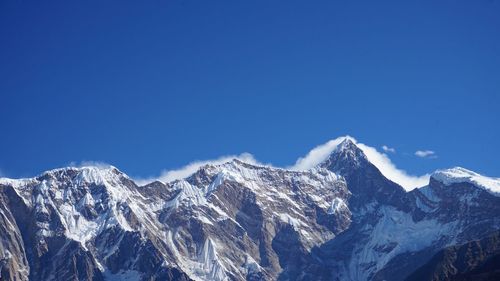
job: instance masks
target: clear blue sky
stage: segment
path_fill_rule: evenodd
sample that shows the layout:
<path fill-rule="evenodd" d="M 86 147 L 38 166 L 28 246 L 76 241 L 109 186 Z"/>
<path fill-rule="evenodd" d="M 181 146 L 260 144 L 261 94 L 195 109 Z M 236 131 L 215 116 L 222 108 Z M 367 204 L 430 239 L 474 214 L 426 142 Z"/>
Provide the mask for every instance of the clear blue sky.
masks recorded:
<path fill-rule="evenodd" d="M 500 2 L 491 0 L 363 1 L 171 1 L 0 1 L 0 172 L 11 177 L 33 176 L 41 171 L 81 161 L 103 161 L 114 165 L 133 176 L 157 175 L 163 169 L 175 168 L 197 159 L 210 159 L 223 155 L 250 152 L 259 160 L 277 165 L 288 165 L 317 145 L 342 135 L 352 135 L 362 142 L 378 148 L 385 144 L 398 150 L 390 157 L 399 167 L 416 174 L 440 168 L 458 165 L 492 176 L 500 176 Z M 423 149 L 434 150 L 438 157 L 434 159 L 417 158 L 413 153 Z"/>

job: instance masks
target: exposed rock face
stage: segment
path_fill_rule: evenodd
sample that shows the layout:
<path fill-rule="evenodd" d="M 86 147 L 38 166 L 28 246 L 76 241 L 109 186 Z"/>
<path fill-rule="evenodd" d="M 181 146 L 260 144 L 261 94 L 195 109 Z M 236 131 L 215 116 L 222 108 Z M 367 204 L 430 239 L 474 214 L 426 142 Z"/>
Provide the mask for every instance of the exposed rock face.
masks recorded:
<path fill-rule="evenodd" d="M 24 243 L 15 219 L 9 207 L 12 201 L 16 203 L 15 193 L 11 187 L 5 187 L 0 195 L 0 278 L 3 280 L 27 280 L 29 275 L 29 266 L 26 255 Z"/>
<path fill-rule="evenodd" d="M 413 273 L 406 279 L 407 281 L 428 280 L 438 281 L 443 280 L 500 280 L 500 232 L 495 232 L 495 234 L 477 241 L 469 242 L 459 246 L 451 246 L 439 251 L 432 259 Z"/>
<path fill-rule="evenodd" d="M 346 139 L 319 167 L 305 171 L 293 171 L 252 165 L 236 160 L 217 166 L 204 166 L 188 178 L 168 183 L 154 182 L 141 187 L 116 168 L 83 167 L 52 170 L 32 179 L 13 180 L 0 179 L 0 280 L 292 280 L 403 280 L 445 248 L 484 238 L 500 229 L 500 197 L 471 181 L 459 182 L 443 181 L 441 177 L 432 178 L 428 186 L 408 192 L 384 177 L 355 144 Z"/>

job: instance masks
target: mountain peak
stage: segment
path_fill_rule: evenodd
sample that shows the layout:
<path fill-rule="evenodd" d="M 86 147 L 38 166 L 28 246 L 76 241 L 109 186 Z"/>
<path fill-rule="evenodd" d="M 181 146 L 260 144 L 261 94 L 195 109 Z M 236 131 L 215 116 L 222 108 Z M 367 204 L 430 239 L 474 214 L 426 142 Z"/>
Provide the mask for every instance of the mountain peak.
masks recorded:
<path fill-rule="evenodd" d="M 116 167 L 109 165 L 85 165 L 83 166 L 71 166 L 53 169 L 51 170 L 46 171 L 41 175 L 50 174 L 58 174 L 70 171 L 79 172 L 89 172 L 93 171 L 94 172 L 115 171 L 119 171 Z"/>
<path fill-rule="evenodd" d="M 356 141 L 346 136 L 335 148 L 324 162 L 319 165 L 321 168 L 325 168 L 345 178 L 349 190 L 354 196 L 349 200 L 353 210 L 358 210 L 375 201 L 395 207 L 401 210 L 408 210 L 408 201 L 406 193 L 402 187 L 385 177 L 381 172 L 370 160 Z"/>
<path fill-rule="evenodd" d="M 130 178 L 124 173 L 119 170 L 115 167 L 110 165 L 85 165 L 87 166 L 75 167 L 69 167 L 53 169 L 45 172 L 31 179 L 37 181 L 53 181 L 80 183 L 88 183 L 100 185 L 102 184 L 109 183 L 117 185 L 124 180 L 129 180 Z"/>
<path fill-rule="evenodd" d="M 431 178 L 448 186 L 453 184 L 460 183 L 469 183 L 473 185 L 484 189 L 494 195 L 500 196 L 500 178 L 492 178 L 485 176 L 481 175 L 477 173 L 461 167 L 455 167 L 450 169 L 438 170 L 431 175 Z"/>
<path fill-rule="evenodd" d="M 356 145 L 354 139 L 348 136 L 346 136 L 337 147 L 337 149 L 353 149 L 358 147 Z"/>
<path fill-rule="evenodd" d="M 366 159 L 366 156 L 362 150 L 357 145 L 356 141 L 350 137 L 346 137 L 336 148 L 331 154 L 347 154 L 351 156 L 352 157 L 358 158 L 362 158 Z"/>
<path fill-rule="evenodd" d="M 325 161 L 319 164 L 320 167 L 326 168 L 332 171 L 337 172 L 343 173 L 368 163 L 368 159 L 362 150 L 358 147 L 353 139 L 349 137 L 345 137 L 345 138 L 331 153 Z"/>

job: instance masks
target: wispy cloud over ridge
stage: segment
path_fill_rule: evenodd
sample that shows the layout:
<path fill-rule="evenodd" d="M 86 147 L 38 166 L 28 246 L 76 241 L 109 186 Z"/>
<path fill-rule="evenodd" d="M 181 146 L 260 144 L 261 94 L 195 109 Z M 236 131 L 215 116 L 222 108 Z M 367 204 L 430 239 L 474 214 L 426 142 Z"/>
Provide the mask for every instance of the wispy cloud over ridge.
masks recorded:
<path fill-rule="evenodd" d="M 411 190 L 417 187 L 423 186 L 427 184 L 430 176 L 429 174 L 418 176 L 412 175 L 403 170 L 396 167 L 387 154 L 380 152 L 375 148 L 358 142 L 353 137 L 347 136 L 343 136 L 329 141 L 312 149 L 304 156 L 297 159 L 295 164 L 284 168 L 294 170 L 306 170 L 315 167 L 326 159 L 341 142 L 347 138 L 354 142 L 365 154 L 370 162 L 376 166 L 385 177 L 399 184 L 407 190 Z M 157 180 L 165 183 L 188 177 L 205 165 L 219 165 L 237 159 L 250 164 L 272 166 L 271 164 L 264 164 L 260 162 L 250 153 L 243 153 L 238 155 L 226 155 L 215 159 L 201 160 L 194 161 L 176 169 L 171 169 L 163 170 L 159 176 L 144 178 L 134 178 L 138 184 L 143 185 Z M 94 166 L 107 167 L 112 166 L 106 163 L 100 162 L 85 161 L 77 164 L 71 163 L 72 166 Z M 383 145 L 382 150 L 393 153 L 395 149 Z"/>

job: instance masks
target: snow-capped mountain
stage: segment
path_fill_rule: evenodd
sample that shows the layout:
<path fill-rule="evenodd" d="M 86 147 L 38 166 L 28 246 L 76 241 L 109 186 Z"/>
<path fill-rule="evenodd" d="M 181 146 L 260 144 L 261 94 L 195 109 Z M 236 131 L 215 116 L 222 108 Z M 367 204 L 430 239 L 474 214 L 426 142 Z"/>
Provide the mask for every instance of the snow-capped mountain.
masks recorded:
<path fill-rule="evenodd" d="M 31 179 L 0 179 L 0 280 L 276 280 L 404 280 L 429 262 L 440 251 L 494 235 L 500 228 L 500 214 L 499 179 L 488 178 L 462 168 L 437 171 L 432 175 L 428 185 L 408 192 L 382 175 L 352 140 L 346 138 L 326 160 L 310 170 L 296 171 L 249 164 L 235 159 L 222 165 L 206 165 L 187 178 L 167 183 L 155 182 L 142 186 L 114 167 L 87 167 L 55 169 Z"/>

